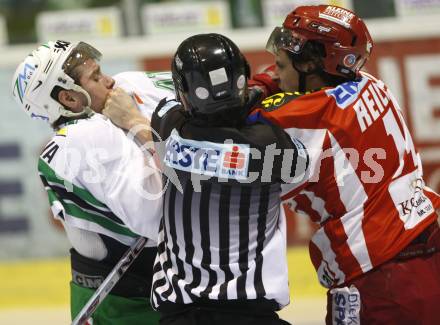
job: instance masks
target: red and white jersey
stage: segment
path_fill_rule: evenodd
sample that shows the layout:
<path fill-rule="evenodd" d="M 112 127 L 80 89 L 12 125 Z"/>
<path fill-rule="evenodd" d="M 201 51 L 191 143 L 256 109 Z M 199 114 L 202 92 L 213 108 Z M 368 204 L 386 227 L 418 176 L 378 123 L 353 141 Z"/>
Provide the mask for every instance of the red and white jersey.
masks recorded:
<path fill-rule="evenodd" d="M 308 150 L 310 158 L 310 171 L 302 183 L 286 186 L 283 190 L 283 201 L 295 210 L 304 212 L 321 226 L 311 239 L 310 254 L 322 285 L 329 287 L 341 284 L 368 271 L 395 256 L 437 218 L 435 211 L 440 205 L 440 196 L 425 186 L 420 158 L 414 147 L 413 141 L 403 118 L 398 103 L 384 83 L 364 73 L 360 81 L 344 83 L 334 88 L 328 88 L 301 96 L 291 93 L 280 93 L 267 98 L 251 116 L 282 126 L 291 137 L 300 139 Z"/>

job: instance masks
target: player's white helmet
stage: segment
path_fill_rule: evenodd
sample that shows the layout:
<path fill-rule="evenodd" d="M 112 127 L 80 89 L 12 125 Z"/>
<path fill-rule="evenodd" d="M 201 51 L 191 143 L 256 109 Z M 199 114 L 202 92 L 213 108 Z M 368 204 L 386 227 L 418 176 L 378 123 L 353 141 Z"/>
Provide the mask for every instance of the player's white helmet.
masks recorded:
<path fill-rule="evenodd" d="M 35 50 L 19 65 L 14 74 L 12 86 L 12 92 L 13 96 L 18 103 L 31 118 L 40 119 L 52 123 L 62 116 L 68 117 L 77 116 L 90 113 L 91 99 L 89 95 L 83 88 L 76 84 L 74 80 L 70 75 L 73 69 L 83 63 L 90 58 L 98 61 L 101 57 L 101 53 L 91 46 L 83 42 L 73 44 L 69 42 L 59 40 L 54 42 L 51 41 L 39 47 Z M 56 100 L 51 95 L 56 85 L 64 89 L 77 91 L 82 93 L 86 96 L 88 103 L 82 112 L 74 113 L 66 109 Z"/>

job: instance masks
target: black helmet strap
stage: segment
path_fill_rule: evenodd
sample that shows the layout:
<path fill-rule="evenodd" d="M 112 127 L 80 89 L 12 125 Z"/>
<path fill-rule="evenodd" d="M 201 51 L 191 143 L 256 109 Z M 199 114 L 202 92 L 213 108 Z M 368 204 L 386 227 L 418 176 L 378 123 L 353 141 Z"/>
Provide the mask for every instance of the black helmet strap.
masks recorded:
<path fill-rule="evenodd" d="M 307 72 L 303 70 L 302 70 L 297 66 L 296 62 L 292 56 L 291 57 L 291 62 L 293 67 L 298 73 L 298 91 L 301 93 L 303 93 L 307 91 L 307 87 L 306 80 L 308 75 L 315 73 L 315 71 L 311 71 Z"/>
<path fill-rule="evenodd" d="M 306 80 L 307 74 L 303 72 L 297 71 L 299 72 L 298 83 L 298 90 L 301 94 L 302 93 L 306 92 Z"/>

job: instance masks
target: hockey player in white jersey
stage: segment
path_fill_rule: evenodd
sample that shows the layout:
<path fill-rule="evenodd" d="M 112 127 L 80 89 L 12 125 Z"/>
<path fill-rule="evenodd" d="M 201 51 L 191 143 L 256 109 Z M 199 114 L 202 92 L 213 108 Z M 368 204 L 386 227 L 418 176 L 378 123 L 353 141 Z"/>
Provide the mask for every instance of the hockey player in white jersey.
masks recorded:
<path fill-rule="evenodd" d="M 130 245 L 140 235 L 149 239 L 141 254 L 93 315 L 91 321 L 94 325 L 105 324 L 157 324 L 159 316 L 151 308 L 148 301 L 151 284 L 151 276 L 162 203 L 162 190 L 161 175 L 147 151 L 143 151 L 121 130 L 100 114 L 107 98 L 115 85 L 130 93 L 144 116 L 149 118 L 157 104 L 164 97 L 173 96 L 170 77 L 165 74 L 146 74 L 142 72 L 128 72 L 117 75 L 114 79 L 102 73 L 98 62 L 101 55 L 97 50 L 85 43 L 72 44 L 64 41 L 47 42 L 34 51 L 18 66 L 13 79 L 12 92 L 17 102 L 31 118 L 44 120 L 51 124 L 56 134 L 44 149 L 38 161 L 38 170 L 47 193 L 54 217 L 62 222 L 72 247 L 71 252 L 72 279 L 71 284 L 71 315 L 73 319 Z"/>

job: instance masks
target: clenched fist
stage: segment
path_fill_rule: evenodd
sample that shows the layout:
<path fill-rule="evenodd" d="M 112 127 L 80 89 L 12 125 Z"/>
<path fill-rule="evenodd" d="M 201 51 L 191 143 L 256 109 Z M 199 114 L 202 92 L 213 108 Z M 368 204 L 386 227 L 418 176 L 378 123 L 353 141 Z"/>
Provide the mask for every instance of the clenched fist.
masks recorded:
<path fill-rule="evenodd" d="M 135 103 L 134 99 L 126 92 L 120 88 L 116 88 L 110 92 L 105 103 L 102 113 L 109 118 L 116 125 L 126 130 L 129 130 L 136 125 L 141 124 L 145 124 L 146 120 L 141 114 Z"/>
<path fill-rule="evenodd" d="M 150 125 L 150 121 L 141 114 L 133 98 L 121 88 L 116 88 L 110 92 L 103 109 L 102 113 L 109 118 L 114 124 L 123 129 L 127 130 L 129 135 L 135 137 L 140 143 L 148 148 L 148 144 L 152 141 L 152 137 Z"/>

